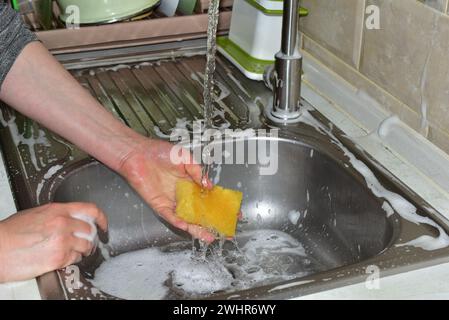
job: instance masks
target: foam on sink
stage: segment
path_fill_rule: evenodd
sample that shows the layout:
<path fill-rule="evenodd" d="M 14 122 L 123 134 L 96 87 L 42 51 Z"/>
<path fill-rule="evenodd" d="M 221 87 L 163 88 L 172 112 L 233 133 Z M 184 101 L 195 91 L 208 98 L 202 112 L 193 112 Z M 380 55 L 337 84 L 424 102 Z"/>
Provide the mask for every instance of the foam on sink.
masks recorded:
<path fill-rule="evenodd" d="M 157 136 L 162 139 L 168 139 L 172 138 L 172 134 L 177 132 L 175 131 L 180 129 L 189 131 L 188 130 L 189 124 L 190 124 L 187 118 L 177 118 L 175 127 L 172 128 L 169 134 L 166 134 L 163 132 L 161 130 L 158 126 L 154 126 L 154 131 Z"/>
<path fill-rule="evenodd" d="M 210 260 L 212 261 L 191 258 L 190 260 L 186 261 L 182 268 L 175 268 L 172 274 L 172 280 L 174 285 L 186 292 L 194 294 L 201 294 L 201 295 L 219 291 L 231 287 L 234 280 L 232 275 L 219 260 Z"/>
<path fill-rule="evenodd" d="M 379 181 L 373 173 L 363 162 L 359 160 L 334 136 L 332 132 L 325 127 L 310 114 L 311 107 L 305 107 L 300 121 L 313 127 L 320 132 L 330 137 L 332 143 L 339 147 L 349 160 L 354 169 L 358 171 L 364 178 L 368 187 L 376 197 L 385 199 L 388 205 L 404 219 L 416 224 L 426 224 L 436 228 L 439 232 L 439 237 L 423 236 L 407 243 L 395 246 L 401 246 L 408 245 L 418 247 L 427 250 L 435 250 L 445 248 L 449 246 L 449 237 L 445 231 L 436 222 L 429 218 L 421 216 L 417 212 L 417 208 L 401 196 L 386 189 Z M 386 129 L 396 120 L 392 117 L 391 121 L 386 122 L 380 134 L 385 134 Z M 386 211 L 387 215 L 391 215 L 391 211 Z"/>
<path fill-rule="evenodd" d="M 124 64 L 120 64 L 115 66 L 106 68 L 99 68 L 99 70 L 104 71 L 109 71 L 116 72 L 123 69 L 131 69 L 131 66 L 129 65 Z"/>
<path fill-rule="evenodd" d="M 186 261 L 185 256 L 189 255 L 189 252 L 173 254 L 164 254 L 157 249 L 147 249 L 120 255 L 104 262 L 96 271 L 93 283 L 97 288 L 107 293 L 120 298 L 136 300 L 137 299 L 162 299 L 167 293 L 169 289 L 163 283 L 168 279 L 169 271 L 175 268 L 177 263 L 182 263 Z"/>
<path fill-rule="evenodd" d="M 288 213 L 289 222 L 290 221 L 293 225 L 297 225 L 297 223 L 299 220 L 301 216 L 301 213 L 298 211 L 293 210 Z"/>
<path fill-rule="evenodd" d="M 172 136 L 170 135 L 168 135 L 162 132 L 158 126 L 154 126 L 154 131 L 157 137 L 158 137 L 162 139 L 168 139 Z"/>
<path fill-rule="evenodd" d="M 382 209 L 386 212 L 387 216 L 388 217 L 389 217 L 394 214 L 394 210 L 393 209 L 388 202 L 384 201 L 383 206 L 382 204 Z"/>
<path fill-rule="evenodd" d="M 263 258 L 264 253 L 273 252 L 288 253 L 305 257 L 306 255 L 305 250 L 301 244 L 294 238 L 286 233 L 274 230 L 261 230 L 259 231 L 250 232 L 251 236 L 248 242 L 244 245 L 242 249 L 252 261 L 258 261 Z"/>
<path fill-rule="evenodd" d="M 13 141 L 16 147 L 23 145 L 27 146 L 30 156 L 30 160 L 37 172 L 41 171 L 42 166 L 38 158 L 35 147 L 39 145 L 43 147 L 49 147 L 51 146 L 45 132 L 40 128 L 36 130 L 34 127 L 31 127 L 30 138 L 25 137 L 25 135 L 20 133 L 17 125 L 15 116 L 11 116 L 8 121 L 5 120 L 1 111 L 0 114 L 0 121 L 3 126 L 9 128 L 11 135 Z M 34 136 L 37 134 L 37 137 Z"/>
<path fill-rule="evenodd" d="M 448 246 L 446 237 L 440 237 L 436 238 L 426 235 L 425 235 L 418 237 L 418 238 L 402 244 L 397 244 L 396 247 L 412 246 L 421 248 L 425 250 L 430 251 L 436 250 L 447 247 Z"/>
<path fill-rule="evenodd" d="M 217 102 L 222 101 L 228 97 L 231 93 L 231 92 L 226 85 L 225 85 L 219 81 L 215 80 L 215 84 L 219 87 L 220 91 L 220 95 L 217 97 L 215 101 Z"/>
<path fill-rule="evenodd" d="M 176 293 L 193 297 L 208 295 L 220 291 L 228 292 L 246 289 L 275 282 L 294 279 L 312 273 L 311 267 L 304 248 L 297 240 L 283 232 L 275 230 L 258 230 L 240 234 L 243 246 L 225 250 L 222 246 L 209 248 L 209 253 L 206 257 L 205 251 L 193 252 L 189 248 L 190 242 L 182 242 L 171 244 L 169 248 L 151 248 L 123 254 L 104 262 L 96 271 L 92 282 L 98 289 L 117 297 L 127 299 L 161 299 L 166 298 L 168 294 Z"/>
<path fill-rule="evenodd" d="M 55 165 L 51 167 L 50 167 L 47 172 L 44 176 L 40 183 L 38 185 L 36 191 L 36 199 L 39 199 L 39 197 L 46 182 L 50 179 L 58 172 L 64 167 L 61 165 Z"/>

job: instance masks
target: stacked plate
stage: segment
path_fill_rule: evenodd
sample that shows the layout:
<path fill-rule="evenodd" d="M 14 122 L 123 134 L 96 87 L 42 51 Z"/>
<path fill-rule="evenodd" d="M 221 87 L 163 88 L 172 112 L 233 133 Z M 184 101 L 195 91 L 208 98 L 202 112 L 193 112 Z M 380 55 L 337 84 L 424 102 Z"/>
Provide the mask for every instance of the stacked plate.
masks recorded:
<path fill-rule="evenodd" d="M 74 12 L 79 13 L 79 24 L 93 24 L 110 23 L 129 19 L 133 17 L 139 16 L 151 11 L 159 4 L 160 0 L 134 0 L 130 1 L 116 0 L 57 0 L 62 12 L 60 18 L 64 23 Z"/>

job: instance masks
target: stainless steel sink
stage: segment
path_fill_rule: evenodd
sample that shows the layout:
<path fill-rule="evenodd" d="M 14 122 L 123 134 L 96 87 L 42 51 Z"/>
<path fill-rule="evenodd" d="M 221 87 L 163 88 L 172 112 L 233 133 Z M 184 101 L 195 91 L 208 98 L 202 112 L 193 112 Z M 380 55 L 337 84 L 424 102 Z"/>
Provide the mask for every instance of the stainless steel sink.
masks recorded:
<path fill-rule="evenodd" d="M 274 270 L 273 277 L 246 287 L 234 286 L 215 292 L 193 294 L 181 289 L 169 279 L 165 282 L 168 299 L 185 298 L 289 298 L 367 280 L 374 268 L 384 276 L 449 261 L 449 248 L 428 251 L 415 247 L 398 245 L 425 235 L 438 236 L 439 230 L 427 224 L 416 224 L 404 219 L 396 212 L 390 215 L 384 210 L 385 199 L 374 196 L 363 176 L 353 167 L 347 152 L 363 162 L 386 189 L 399 195 L 415 206 L 419 215 L 429 217 L 445 231 L 445 226 L 431 207 L 358 149 L 321 115 L 310 108 L 309 116 L 327 130 L 321 130 L 306 122 L 280 128 L 278 149 L 279 169 L 275 175 L 260 176 L 258 164 L 224 165 L 217 171 L 220 185 L 244 191 L 243 211 L 244 219 L 239 223 L 236 243 L 226 242 L 223 253 L 225 259 L 251 241 L 251 232 L 269 230 L 275 234 L 282 232 L 304 247 L 305 255 L 300 257 L 275 252 L 269 261 L 263 260 L 258 267 Z M 104 245 L 77 266 L 44 275 L 38 279 L 41 296 L 50 299 L 118 298 L 94 287 L 90 280 L 104 261 L 105 249 L 111 257 L 146 248 L 157 248 L 162 251 L 184 250 L 192 247 L 192 241 L 187 235 L 168 226 L 139 198 L 123 179 L 61 139 L 47 132 L 48 146 L 36 146 L 34 151 L 40 154 L 38 166 L 30 164 L 30 150 L 14 143 L 9 129 L 0 131 L 1 142 L 8 150 L 7 159 L 19 207 L 25 208 L 53 201 L 63 202 L 82 201 L 97 203 L 109 217 L 109 233 L 99 235 Z M 73 71 L 78 80 L 118 117 L 135 129 L 147 135 L 164 137 L 180 118 L 192 120 L 198 117 L 202 89 L 198 78 L 204 67 L 204 58 L 191 55 L 184 45 L 177 58 L 173 58 L 173 48 L 145 55 L 120 52 L 119 57 L 105 59 L 103 52 L 98 59 L 82 57 L 77 61 L 73 55 L 60 57 Z M 223 111 L 224 117 L 217 117 L 216 123 L 226 123 L 233 128 L 274 128 L 263 116 L 263 110 L 270 102 L 271 93 L 260 83 L 249 81 L 227 62 L 219 57 L 217 96 L 225 97 L 215 106 Z M 35 134 L 40 127 L 19 115 L 15 115 L 18 133 Z M 83 285 L 73 290 L 74 270 L 79 270 Z M 238 279 L 233 266 L 236 262 L 226 264 L 230 275 Z M 104 67 L 113 63 L 126 63 L 130 65 L 109 69 Z M 12 112 L 3 107 L 3 116 L 10 119 Z M 136 65 L 133 61 L 150 61 Z M 193 53 L 202 52 L 194 46 Z M 265 141 L 269 138 L 250 138 Z"/>
<path fill-rule="evenodd" d="M 241 189 L 245 195 L 242 208 L 244 219 L 239 225 L 237 240 L 241 248 L 248 241 L 247 232 L 254 230 L 272 230 L 285 232 L 304 246 L 308 258 L 290 260 L 285 276 L 292 276 L 300 270 L 309 274 L 325 271 L 364 260 L 376 255 L 388 247 L 393 239 L 394 229 L 398 227 L 393 218 L 388 219 L 382 207 L 382 202 L 374 196 L 336 162 L 327 155 L 312 147 L 292 140 L 280 139 L 278 153 L 280 165 L 278 173 L 274 175 L 259 176 L 259 165 L 222 165 L 219 182 L 222 186 Z M 109 220 L 109 227 L 107 247 L 111 256 L 119 255 L 126 252 L 154 246 L 162 248 L 170 244 L 186 241 L 187 245 L 191 245 L 190 237 L 174 230 L 161 222 L 153 212 L 135 193 L 121 177 L 99 164 L 92 163 L 73 171 L 58 184 L 51 193 L 55 202 L 69 202 L 78 201 L 95 203 L 107 213 Z M 86 259 L 80 266 L 82 273 L 88 277 L 93 274 L 101 261 L 100 254 L 96 254 L 96 259 Z M 291 211 L 303 212 L 302 216 L 295 219 L 288 218 Z M 176 291 L 171 290 L 168 297 L 176 297 Z M 89 283 L 83 292 L 92 292 Z M 275 276 L 271 282 L 276 283 Z"/>

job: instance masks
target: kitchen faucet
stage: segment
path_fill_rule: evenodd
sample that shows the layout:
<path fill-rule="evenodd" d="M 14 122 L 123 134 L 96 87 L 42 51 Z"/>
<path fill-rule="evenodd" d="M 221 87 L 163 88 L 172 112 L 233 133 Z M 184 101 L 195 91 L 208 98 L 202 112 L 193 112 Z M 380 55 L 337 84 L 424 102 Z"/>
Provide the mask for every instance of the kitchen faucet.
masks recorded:
<path fill-rule="evenodd" d="M 265 74 L 265 83 L 272 89 L 274 94 L 272 107 L 268 110 L 270 118 L 274 121 L 279 122 L 289 122 L 299 118 L 301 111 L 301 85 L 302 63 L 302 57 L 299 51 L 299 42 L 297 37 L 298 33 L 299 17 L 298 11 L 299 7 L 299 0 L 284 0 L 284 4 L 282 28 L 281 50 L 275 56 L 275 62 L 274 66 L 268 68 Z"/>

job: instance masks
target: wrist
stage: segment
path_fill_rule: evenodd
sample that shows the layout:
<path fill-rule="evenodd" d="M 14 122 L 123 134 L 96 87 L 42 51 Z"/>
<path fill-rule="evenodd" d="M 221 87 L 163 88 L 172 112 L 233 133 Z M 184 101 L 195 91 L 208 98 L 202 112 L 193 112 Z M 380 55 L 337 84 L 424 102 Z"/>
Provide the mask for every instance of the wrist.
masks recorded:
<path fill-rule="evenodd" d="M 151 143 L 152 139 L 140 135 L 137 137 L 133 137 L 132 143 L 128 144 L 128 147 L 122 152 L 116 167 L 114 170 L 124 177 L 129 180 L 136 171 L 136 166 L 145 164 L 145 158 L 143 150 L 149 151 L 151 147 Z"/>
<path fill-rule="evenodd" d="M 97 150 L 97 155 L 90 154 L 113 170 L 121 174 L 122 174 L 123 164 L 136 153 L 143 141 L 149 140 L 144 135 L 140 135 L 127 127 L 119 133 L 108 137 L 103 143 L 102 150 Z"/>

